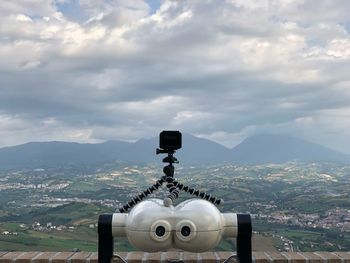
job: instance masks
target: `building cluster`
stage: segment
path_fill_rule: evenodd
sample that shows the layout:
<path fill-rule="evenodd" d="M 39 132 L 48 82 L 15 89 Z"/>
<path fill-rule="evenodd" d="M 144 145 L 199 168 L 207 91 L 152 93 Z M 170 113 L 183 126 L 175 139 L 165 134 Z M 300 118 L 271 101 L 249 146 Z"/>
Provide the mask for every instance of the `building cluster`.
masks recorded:
<path fill-rule="evenodd" d="M 76 226 L 72 226 L 60 225 L 57 226 L 50 222 L 43 224 L 39 222 L 33 222 L 30 228 L 35 231 L 45 232 L 56 231 L 68 231 L 73 232 L 76 228 Z"/>
<path fill-rule="evenodd" d="M 52 197 L 47 195 L 43 195 L 37 202 L 31 205 L 33 207 L 56 207 L 72 203 L 78 203 L 93 204 L 102 205 L 108 207 L 117 207 L 120 201 L 116 200 L 110 199 L 105 199 L 99 200 L 87 198 L 73 197 L 68 198 Z"/>
<path fill-rule="evenodd" d="M 318 228 L 327 229 L 336 228 L 343 232 L 350 232 L 350 209 L 334 208 L 336 209 L 329 210 L 326 214 L 321 216 L 317 214 L 308 214 L 298 213 L 294 214 L 283 211 L 276 211 L 270 214 L 264 216 L 268 221 L 270 223 L 274 223 L 297 226 L 305 228 Z"/>
<path fill-rule="evenodd" d="M 5 230 L 4 232 L 3 230 L 1 234 L 5 236 L 11 236 L 9 235 L 17 236 L 18 234 L 18 232 L 12 232 Z"/>
<path fill-rule="evenodd" d="M 36 189 L 44 189 L 49 191 L 60 190 L 67 188 L 69 185 L 69 183 L 46 184 L 45 183 L 33 184 L 34 183 L 28 184 L 21 183 L 7 182 L 0 182 L 0 191 L 3 190 L 17 190 Z"/>

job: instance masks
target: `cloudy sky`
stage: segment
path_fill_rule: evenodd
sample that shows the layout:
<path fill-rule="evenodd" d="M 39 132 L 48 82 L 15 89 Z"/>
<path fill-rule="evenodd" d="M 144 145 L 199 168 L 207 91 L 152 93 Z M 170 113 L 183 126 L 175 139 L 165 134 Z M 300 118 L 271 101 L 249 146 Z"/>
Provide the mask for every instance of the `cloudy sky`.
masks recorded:
<path fill-rule="evenodd" d="M 227 146 L 232 147 L 248 136 L 259 133 L 281 133 L 310 140 L 350 154 L 350 0 L 206 0 L 173 1 L 143 0 L 0 0 L 0 146 L 14 145 L 30 141 L 60 140 L 82 142 L 96 142 L 117 139 L 129 141 L 157 136 L 162 129 L 176 129 L 211 139 Z"/>

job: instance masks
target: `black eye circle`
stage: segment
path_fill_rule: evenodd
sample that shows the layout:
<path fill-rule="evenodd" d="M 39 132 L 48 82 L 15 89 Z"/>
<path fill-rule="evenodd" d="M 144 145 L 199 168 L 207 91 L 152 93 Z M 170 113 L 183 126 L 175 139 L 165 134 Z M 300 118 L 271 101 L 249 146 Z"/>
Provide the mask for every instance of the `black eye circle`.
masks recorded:
<path fill-rule="evenodd" d="M 190 235 L 191 233 L 191 231 L 190 227 L 186 226 L 185 226 L 181 228 L 181 234 L 186 237 Z"/>
<path fill-rule="evenodd" d="M 164 236 L 164 235 L 166 231 L 164 226 L 157 226 L 156 230 L 155 231 L 155 232 L 158 237 L 160 237 Z"/>

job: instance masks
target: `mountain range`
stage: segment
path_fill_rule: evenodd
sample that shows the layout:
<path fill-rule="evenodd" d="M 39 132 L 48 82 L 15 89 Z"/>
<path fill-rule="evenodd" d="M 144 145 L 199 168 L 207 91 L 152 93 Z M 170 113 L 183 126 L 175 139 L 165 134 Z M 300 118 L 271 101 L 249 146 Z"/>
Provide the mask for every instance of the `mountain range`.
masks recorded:
<path fill-rule="evenodd" d="M 350 155 L 341 153 L 320 145 L 300 139 L 283 135 L 267 134 L 262 134 L 249 137 L 233 148 L 230 149 L 212 141 L 187 134 L 183 134 L 182 149 L 177 151 L 176 156 L 181 163 L 193 164 L 204 163 L 217 163 L 226 162 L 242 164 L 281 163 L 289 161 L 314 162 L 339 162 L 350 163 Z M 32 142 L 15 146 L 0 148 L 0 170 L 4 170 L 28 168 L 51 167 L 70 165 L 83 165 L 105 163 L 116 161 L 126 161 L 147 163 L 152 162 L 161 162 L 164 155 L 156 156 L 155 151 L 159 143 L 158 138 L 152 138 L 150 139 L 141 139 L 134 143 L 119 141 L 109 141 L 101 143 L 91 144 L 86 144 L 67 142 Z"/>

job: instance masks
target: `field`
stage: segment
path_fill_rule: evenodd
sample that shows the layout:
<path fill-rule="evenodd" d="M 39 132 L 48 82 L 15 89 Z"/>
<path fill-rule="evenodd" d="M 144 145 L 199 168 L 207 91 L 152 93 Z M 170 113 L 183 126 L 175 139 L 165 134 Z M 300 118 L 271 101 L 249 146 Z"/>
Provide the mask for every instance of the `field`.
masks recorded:
<path fill-rule="evenodd" d="M 253 249 L 257 251 L 311 251 L 320 250 L 333 251 L 338 250 L 348 251 L 350 247 L 350 202 L 350 167 L 336 164 L 310 164 L 289 163 L 278 165 L 241 166 L 230 164 L 193 167 L 181 166 L 177 168 L 176 177 L 182 183 L 209 193 L 224 199 L 224 206 L 218 208 L 223 212 L 251 213 L 253 222 L 253 229 L 256 233 L 253 240 Z M 2 250 L 18 250 L 69 251 L 74 250 L 97 251 L 97 218 L 100 213 L 113 213 L 119 207 L 160 177 L 161 166 L 128 164 L 124 164 L 84 167 L 72 167 L 0 172 L 0 246 Z M 116 239 L 116 249 L 125 251 L 134 250 L 125 239 Z M 223 240 L 215 250 L 232 250 L 235 245 L 231 240 Z M 163 191 L 156 192 L 152 197 L 164 198 L 167 189 L 163 186 Z M 187 193 L 181 193 L 177 203 L 192 197 Z"/>

